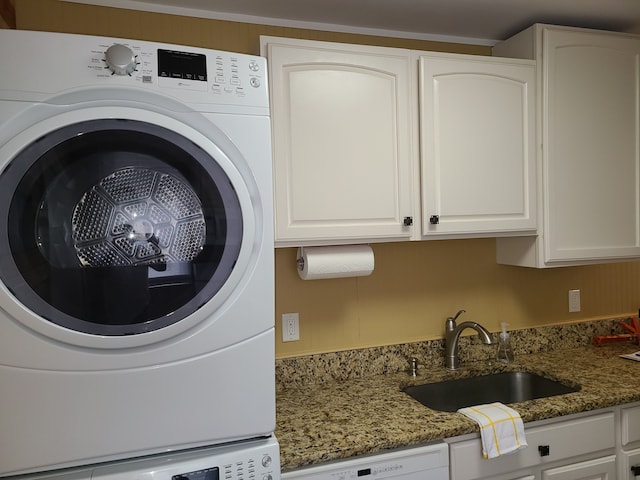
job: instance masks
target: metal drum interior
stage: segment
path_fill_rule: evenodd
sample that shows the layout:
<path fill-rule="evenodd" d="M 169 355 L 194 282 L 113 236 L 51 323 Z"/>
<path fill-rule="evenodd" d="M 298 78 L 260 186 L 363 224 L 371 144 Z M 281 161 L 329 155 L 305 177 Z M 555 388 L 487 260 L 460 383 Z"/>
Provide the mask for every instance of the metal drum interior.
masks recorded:
<path fill-rule="evenodd" d="M 242 234 L 242 212 L 238 198 L 228 177 L 215 159 L 187 138 L 157 125 L 134 120 L 99 119 L 66 126 L 36 140 L 18 154 L 0 176 L 0 189 L 13 192 L 9 204 L 0 206 L 0 218 L 9 229 L 0 242 L 0 274 L 4 283 L 21 303 L 40 316 L 60 326 L 88 334 L 112 336 L 137 334 L 164 328 L 188 316 L 213 297 L 230 275 L 241 248 Z"/>

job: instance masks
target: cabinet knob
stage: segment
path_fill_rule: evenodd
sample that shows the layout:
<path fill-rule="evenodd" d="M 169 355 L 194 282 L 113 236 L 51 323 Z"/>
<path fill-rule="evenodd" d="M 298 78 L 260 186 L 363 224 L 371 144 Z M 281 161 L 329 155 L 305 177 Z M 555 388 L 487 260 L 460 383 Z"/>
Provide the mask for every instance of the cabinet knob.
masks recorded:
<path fill-rule="evenodd" d="M 432 215 L 429 220 L 430 222 L 430 224 L 434 225 L 439 224 L 439 215 Z"/>
<path fill-rule="evenodd" d="M 413 224 L 413 218 L 409 216 L 405 217 L 404 217 L 403 221 L 403 225 L 406 226 L 412 226 Z"/>
<path fill-rule="evenodd" d="M 548 445 L 539 445 L 538 448 L 539 453 L 541 457 L 548 456 L 550 455 L 550 446 Z"/>

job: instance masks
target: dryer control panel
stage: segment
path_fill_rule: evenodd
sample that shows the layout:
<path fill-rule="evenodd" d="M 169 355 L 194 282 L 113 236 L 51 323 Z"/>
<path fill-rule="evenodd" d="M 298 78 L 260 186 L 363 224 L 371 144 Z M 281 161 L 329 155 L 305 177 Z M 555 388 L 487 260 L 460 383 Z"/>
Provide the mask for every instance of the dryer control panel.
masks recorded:
<path fill-rule="evenodd" d="M 137 87 L 175 97 L 183 103 L 202 105 L 210 104 L 248 106 L 269 108 L 266 60 L 258 56 L 186 46 L 114 38 L 46 32 L 28 32 L 16 30 L 1 30 L 0 35 L 0 59 L 6 66 L 19 59 L 30 59 L 22 63 L 20 69 L 14 72 L 8 69 L 0 78 L 0 99 L 37 101 L 73 90 L 100 86 Z"/>
<path fill-rule="evenodd" d="M 98 78 L 108 78 L 116 76 L 127 76 L 140 83 L 151 85 L 156 84 L 161 87 L 205 92 L 209 91 L 218 97 L 225 96 L 240 98 L 251 96 L 254 91 L 260 91 L 266 81 L 266 69 L 261 58 L 221 51 L 195 51 L 187 50 L 183 47 L 169 48 L 151 48 L 145 43 L 137 44 L 132 42 L 125 44 L 118 43 L 102 44 L 93 52 L 90 68 L 95 71 Z"/>

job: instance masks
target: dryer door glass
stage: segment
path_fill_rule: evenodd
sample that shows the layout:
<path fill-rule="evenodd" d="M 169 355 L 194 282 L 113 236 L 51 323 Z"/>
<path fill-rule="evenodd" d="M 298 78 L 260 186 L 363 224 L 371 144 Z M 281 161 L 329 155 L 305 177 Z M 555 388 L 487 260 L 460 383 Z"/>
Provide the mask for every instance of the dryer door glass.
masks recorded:
<path fill-rule="evenodd" d="M 96 335 L 130 335 L 159 329 L 180 321 L 215 296 L 233 271 L 242 243 L 242 209 L 231 182 L 215 158 L 187 138 L 159 126 L 132 120 L 103 119 L 83 122 L 58 129 L 32 143 L 18 155 L 0 177 L 0 188 L 13 192 L 9 206 L 0 207 L 8 231 L 1 241 L 0 275 L 3 281 L 20 302 L 38 315 L 65 328 Z"/>

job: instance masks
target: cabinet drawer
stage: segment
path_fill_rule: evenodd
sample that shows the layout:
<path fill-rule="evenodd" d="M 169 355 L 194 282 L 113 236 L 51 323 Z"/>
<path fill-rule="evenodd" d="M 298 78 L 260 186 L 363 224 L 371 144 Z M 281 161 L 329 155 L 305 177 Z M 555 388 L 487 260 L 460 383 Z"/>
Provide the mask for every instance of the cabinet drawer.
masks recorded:
<path fill-rule="evenodd" d="M 623 451 L 619 454 L 620 470 L 619 480 L 637 480 L 637 477 L 631 469 L 633 467 L 640 467 L 640 449 L 635 449 L 628 451 Z"/>
<path fill-rule="evenodd" d="M 542 472 L 542 480 L 570 480 L 583 479 L 604 480 L 616 478 L 616 455 L 609 456 L 587 461 L 546 470 Z"/>
<path fill-rule="evenodd" d="M 450 450 L 452 477 L 458 480 L 470 480 L 518 470 L 523 468 L 557 461 L 576 456 L 611 448 L 615 447 L 615 425 L 613 412 L 609 412 L 584 418 L 569 420 L 538 427 L 530 428 L 525 430 L 528 447 L 515 453 L 491 459 L 483 459 L 481 451 L 481 442 L 479 438 L 450 444 Z M 538 446 L 549 446 L 549 455 L 542 457 L 538 450 Z"/>
<path fill-rule="evenodd" d="M 635 407 L 625 408 L 621 410 L 621 421 L 622 445 L 625 446 L 630 443 L 640 441 L 640 405 Z"/>

